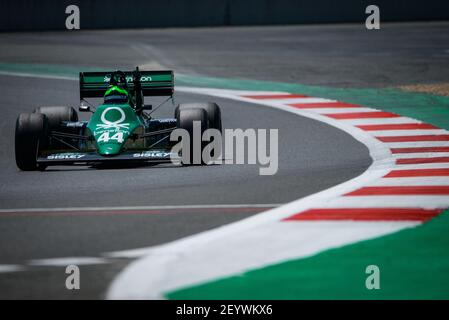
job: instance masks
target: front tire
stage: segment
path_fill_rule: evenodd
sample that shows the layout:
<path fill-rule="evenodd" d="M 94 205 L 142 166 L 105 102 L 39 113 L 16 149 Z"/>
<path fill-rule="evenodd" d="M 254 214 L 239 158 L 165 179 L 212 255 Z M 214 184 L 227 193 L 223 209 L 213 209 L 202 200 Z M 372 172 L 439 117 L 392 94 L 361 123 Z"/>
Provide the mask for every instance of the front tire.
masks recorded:
<path fill-rule="evenodd" d="M 40 147 L 45 144 L 47 127 L 47 119 L 44 114 L 34 113 L 21 113 L 16 121 L 15 138 L 15 155 L 17 167 L 21 170 L 25 171 L 38 170 L 37 157 Z"/>
<path fill-rule="evenodd" d="M 69 133 L 73 134 L 77 134 L 76 128 L 68 128 L 61 123 L 66 122 L 74 122 L 78 121 L 78 115 L 76 111 L 73 107 L 63 106 L 42 106 L 35 109 L 33 113 L 39 114 L 43 114 L 47 118 L 48 126 L 48 132 L 52 131 Z M 52 149 L 59 150 L 64 150 L 68 146 L 55 139 L 50 138 L 48 143 L 48 147 Z"/>
<path fill-rule="evenodd" d="M 57 131 L 60 130 L 62 122 L 74 122 L 78 121 L 78 115 L 76 111 L 73 107 L 63 106 L 42 106 L 35 109 L 33 113 L 44 114 L 48 120 L 49 129 Z"/>
<path fill-rule="evenodd" d="M 204 103 L 189 103 L 179 104 L 175 109 L 175 117 L 176 119 L 180 110 L 185 109 L 196 109 L 201 108 L 206 111 L 209 124 L 209 128 L 218 129 L 222 134 L 222 128 L 221 111 L 219 107 L 216 103 L 210 102 Z"/>

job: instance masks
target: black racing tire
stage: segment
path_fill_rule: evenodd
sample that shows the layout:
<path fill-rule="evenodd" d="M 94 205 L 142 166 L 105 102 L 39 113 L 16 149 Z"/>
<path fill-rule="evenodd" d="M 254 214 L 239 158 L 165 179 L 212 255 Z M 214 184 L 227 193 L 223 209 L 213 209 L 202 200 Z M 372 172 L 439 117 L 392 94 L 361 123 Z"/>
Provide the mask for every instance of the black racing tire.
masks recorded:
<path fill-rule="evenodd" d="M 62 127 L 60 126 L 61 122 L 66 121 L 74 122 L 78 121 L 78 115 L 76 111 L 73 107 L 63 106 L 42 106 L 35 109 L 33 113 L 38 113 L 43 114 L 47 117 L 50 130 L 58 130 Z"/>
<path fill-rule="evenodd" d="M 78 115 L 76 111 L 73 107 L 63 106 L 42 106 L 35 109 L 34 113 L 40 114 L 44 114 L 46 116 L 48 123 L 48 128 L 49 132 L 54 131 L 63 132 L 71 134 L 77 134 L 77 128 L 69 128 L 61 125 L 62 122 L 74 122 L 78 121 Z M 61 142 L 54 139 L 49 139 L 48 147 L 54 149 L 66 149 L 68 146 Z"/>
<path fill-rule="evenodd" d="M 40 169 L 37 164 L 37 157 L 39 150 L 45 143 L 47 137 L 48 121 L 44 114 L 36 113 L 21 113 L 17 119 L 15 133 L 15 155 L 17 167 L 21 170 L 26 171 L 30 171 Z"/>
<path fill-rule="evenodd" d="M 209 128 L 218 129 L 222 134 L 222 128 L 221 111 L 219 107 L 216 103 L 210 102 L 206 102 L 204 103 L 189 103 L 179 104 L 175 109 L 175 115 L 176 119 L 179 112 L 179 110 L 186 109 L 194 109 L 201 108 L 205 110 L 207 114 L 209 124 Z"/>
<path fill-rule="evenodd" d="M 193 129 L 194 121 L 201 121 L 201 137 L 208 128 L 208 124 L 209 124 L 206 111 L 202 108 L 187 108 L 185 109 L 180 109 L 177 113 L 176 120 L 177 118 L 177 128 L 181 128 L 186 130 L 189 134 L 190 151 L 190 155 L 186 162 L 183 156 L 181 162 L 184 165 L 200 165 L 204 164 L 202 160 L 202 153 L 204 145 L 200 140 L 201 146 L 201 154 L 195 160 L 193 149 L 194 140 Z"/>

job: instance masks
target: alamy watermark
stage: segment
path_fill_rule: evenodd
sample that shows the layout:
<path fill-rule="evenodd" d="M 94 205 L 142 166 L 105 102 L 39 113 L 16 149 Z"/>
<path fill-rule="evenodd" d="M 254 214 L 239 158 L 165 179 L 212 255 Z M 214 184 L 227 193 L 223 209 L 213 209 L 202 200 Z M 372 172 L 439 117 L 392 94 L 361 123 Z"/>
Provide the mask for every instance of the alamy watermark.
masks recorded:
<path fill-rule="evenodd" d="M 80 30 L 80 8 L 76 5 L 70 5 L 66 7 L 65 12 L 68 16 L 66 17 L 65 24 L 66 29 L 71 30 Z M 365 25 L 368 30 L 376 30 L 380 29 L 380 8 L 376 5 L 368 5 L 365 10 L 365 13 L 370 15 L 365 19 Z"/>
<path fill-rule="evenodd" d="M 380 10 L 378 6 L 376 5 L 370 5 L 366 7 L 365 13 L 370 15 L 366 18 L 365 25 L 368 30 L 376 30 L 380 29 Z"/>
<path fill-rule="evenodd" d="M 192 135 L 186 130 L 181 128 L 175 129 L 170 136 L 170 141 L 179 141 L 172 148 L 171 153 L 176 155 L 181 154 L 183 164 L 255 164 L 259 164 L 259 175 L 273 175 L 277 173 L 278 169 L 278 129 L 224 129 L 224 136 L 218 129 L 207 129 L 202 134 L 200 121 L 194 121 L 193 126 Z M 172 162 L 178 164 L 181 159 L 172 157 Z M 224 155 L 223 152 L 223 143 L 224 145 Z"/>
<path fill-rule="evenodd" d="M 80 288 L 80 271 L 78 266 L 71 264 L 73 265 L 68 265 L 65 270 L 65 273 L 68 274 L 67 279 L 66 277 L 65 285 L 68 290 L 79 290 Z"/>
<path fill-rule="evenodd" d="M 369 275 L 366 279 L 365 281 L 365 285 L 366 289 L 371 290 L 375 289 L 376 290 L 380 289 L 380 270 L 378 266 L 376 265 L 368 265 L 365 270 L 365 273 Z"/>
<path fill-rule="evenodd" d="M 76 5 L 70 5 L 66 7 L 65 12 L 65 13 L 70 15 L 66 17 L 65 23 L 66 29 L 71 30 L 79 30 L 80 28 L 80 10 L 78 6 Z"/>

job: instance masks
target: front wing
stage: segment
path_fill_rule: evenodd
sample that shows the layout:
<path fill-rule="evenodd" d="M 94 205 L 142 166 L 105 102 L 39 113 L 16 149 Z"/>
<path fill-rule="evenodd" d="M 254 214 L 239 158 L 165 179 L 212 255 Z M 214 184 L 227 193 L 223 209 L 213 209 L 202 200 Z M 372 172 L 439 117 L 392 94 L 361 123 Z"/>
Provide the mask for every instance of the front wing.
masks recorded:
<path fill-rule="evenodd" d="M 110 156 L 102 156 L 95 152 L 72 152 L 54 153 L 43 156 L 39 156 L 37 159 L 37 164 L 45 166 L 60 165 L 81 165 L 104 164 L 108 164 L 137 162 L 156 162 L 158 163 L 174 161 L 181 159 L 178 155 L 165 150 L 148 150 L 146 151 L 130 151 L 124 152 L 118 155 Z"/>

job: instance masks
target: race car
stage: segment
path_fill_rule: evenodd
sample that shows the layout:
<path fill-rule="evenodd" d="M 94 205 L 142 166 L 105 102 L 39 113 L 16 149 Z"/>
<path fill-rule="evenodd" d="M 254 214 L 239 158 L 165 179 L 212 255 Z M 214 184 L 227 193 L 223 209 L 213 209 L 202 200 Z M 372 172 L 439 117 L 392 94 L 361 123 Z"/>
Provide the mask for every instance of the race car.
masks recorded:
<path fill-rule="evenodd" d="M 79 112 L 88 112 L 93 113 L 88 121 L 79 121 L 77 111 L 70 106 L 37 107 L 33 113 L 23 113 L 18 116 L 15 132 L 15 154 L 17 167 L 22 170 L 44 170 L 47 166 L 58 165 L 87 165 L 96 166 L 127 163 L 168 162 L 178 157 L 181 164 L 193 164 L 193 151 L 188 158 L 182 156 L 182 147 L 176 155 L 170 150 L 178 142 L 170 141 L 170 134 L 177 128 L 185 129 L 189 134 L 193 135 L 194 122 L 201 123 L 201 133 L 210 128 L 222 131 L 221 111 L 217 104 L 212 102 L 179 104 L 174 110 L 174 118 L 164 119 L 156 119 L 150 114 L 169 100 L 173 101 L 174 87 L 174 78 L 173 71 L 140 71 L 138 67 L 133 71 L 93 72 L 83 72 L 79 73 L 80 101 Z M 144 102 L 145 98 L 157 96 L 167 96 L 166 100 L 155 108 Z M 102 98 L 103 102 L 96 107 L 88 103 L 86 98 Z"/>

